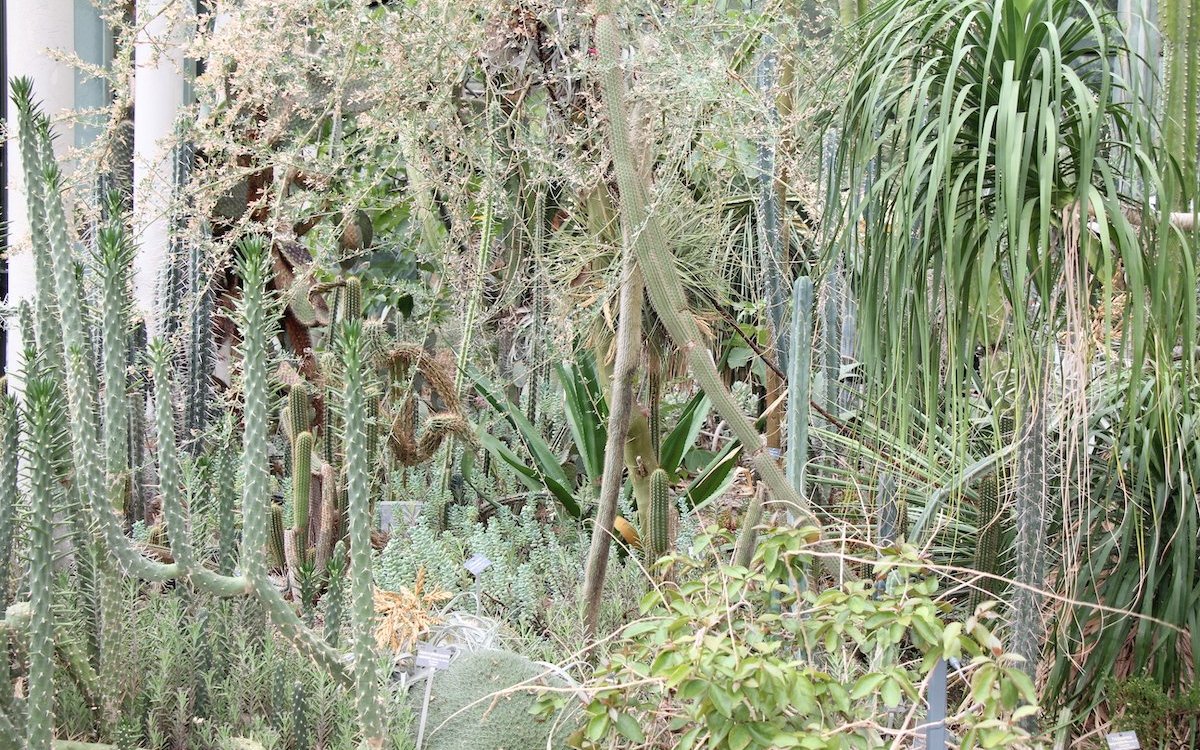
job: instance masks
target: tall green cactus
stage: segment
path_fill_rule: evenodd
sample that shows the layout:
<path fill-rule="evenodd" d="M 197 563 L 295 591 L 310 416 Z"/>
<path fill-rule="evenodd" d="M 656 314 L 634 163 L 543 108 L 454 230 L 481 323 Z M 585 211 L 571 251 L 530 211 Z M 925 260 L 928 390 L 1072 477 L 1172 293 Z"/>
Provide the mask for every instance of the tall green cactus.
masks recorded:
<path fill-rule="evenodd" d="M 297 549 L 303 560 L 307 559 L 312 460 L 314 442 L 309 420 L 310 402 L 307 386 L 303 382 L 293 385 L 289 392 L 287 411 L 288 436 L 292 445 L 292 469 L 293 531 Z"/>
<path fill-rule="evenodd" d="M 982 479 L 978 489 L 979 499 L 977 513 L 978 536 L 973 567 L 978 571 L 992 575 L 982 579 L 971 592 L 968 611 L 973 612 L 984 599 L 995 591 L 996 579 L 992 577 L 998 572 L 999 544 L 1002 527 L 1001 522 L 999 496 L 999 478 L 995 473 Z"/>
<path fill-rule="evenodd" d="M 60 403 L 54 383 L 45 377 L 26 383 L 28 442 L 27 460 L 30 467 L 30 521 L 28 525 L 30 565 L 29 591 L 32 616 L 29 633 L 29 677 L 26 704 L 27 709 L 26 742 L 28 750 L 51 750 L 54 692 L 54 628 L 52 608 L 53 590 L 53 538 L 56 474 L 53 458 L 57 440 L 56 428 L 61 422 L 57 413 Z"/>
<path fill-rule="evenodd" d="M 671 507 L 669 495 L 669 484 L 667 472 L 659 467 L 650 475 L 650 503 L 648 517 L 648 527 L 643 538 L 646 566 L 650 566 L 667 553 L 671 547 L 670 532 L 670 517 Z"/>
<path fill-rule="evenodd" d="M 806 497 L 806 472 L 808 460 L 808 437 L 810 421 L 813 303 L 813 282 L 807 275 L 796 279 L 793 289 L 793 308 L 788 365 L 787 427 L 788 445 L 786 456 L 786 474 L 797 494 L 802 498 Z M 795 513 L 789 507 L 788 514 L 789 520 L 795 521 Z"/>
<path fill-rule="evenodd" d="M 346 419 L 346 460 L 348 484 L 348 527 L 350 548 L 352 633 L 353 641 L 356 710 L 362 723 L 363 746 L 376 749 L 382 747 L 384 736 L 384 721 L 379 699 L 372 622 L 374 607 L 370 566 L 371 556 L 369 502 L 369 457 L 367 451 L 367 396 L 365 392 L 361 324 L 351 319 L 344 326 L 342 332 L 345 379 L 344 399 Z"/>

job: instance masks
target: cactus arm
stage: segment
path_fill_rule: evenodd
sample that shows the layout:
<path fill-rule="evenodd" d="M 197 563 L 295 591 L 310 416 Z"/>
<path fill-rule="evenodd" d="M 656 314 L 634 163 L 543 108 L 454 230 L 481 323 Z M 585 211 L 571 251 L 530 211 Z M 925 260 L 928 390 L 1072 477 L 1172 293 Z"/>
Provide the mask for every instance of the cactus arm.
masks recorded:
<path fill-rule="evenodd" d="M 786 474 L 797 494 L 803 498 L 807 497 L 805 475 L 808 460 L 808 441 L 811 388 L 811 377 L 813 298 L 813 284 L 811 278 L 804 276 L 796 279 L 793 291 L 793 310 L 790 345 L 791 353 L 788 359 L 788 402 L 787 416 L 788 448 L 786 456 Z M 789 518 L 794 522 L 794 518 L 789 512 Z"/>
<path fill-rule="evenodd" d="M 36 337 L 43 365 L 50 370 L 58 370 L 62 363 L 62 341 L 58 329 L 50 246 L 45 228 L 45 185 L 41 179 L 42 160 L 38 148 L 39 133 L 45 128 L 44 116 L 32 99 L 32 85 L 29 79 L 17 79 L 12 83 L 13 97 L 19 112 L 19 144 L 26 188 L 26 195 L 31 230 L 31 241 L 35 264 L 35 307 Z"/>
<path fill-rule="evenodd" d="M 297 546 L 302 562 L 307 554 L 308 546 L 309 508 L 311 485 L 311 467 L 314 442 L 312 432 L 305 431 L 297 435 L 293 449 L 292 476 L 294 531 Z"/>
<path fill-rule="evenodd" d="M 265 289 L 269 275 L 266 252 L 261 240 L 251 239 L 241 243 L 240 271 L 243 282 L 243 380 L 245 423 L 243 435 L 243 478 L 242 495 L 243 531 L 241 554 L 242 570 L 254 595 L 263 606 L 274 625 L 305 655 L 315 661 L 342 683 L 352 683 L 351 674 L 341 659 L 341 655 L 305 626 L 268 577 L 265 556 L 267 540 L 267 503 L 271 492 L 267 457 L 268 431 L 269 378 L 266 359 L 266 343 L 270 327 Z"/>
<path fill-rule="evenodd" d="M 622 223 L 632 242 L 650 301 L 674 342 L 685 354 L 691 372 L 742 445 L 776 501 L 788 506 L 808 524 L 821 528 L 806 500 L 796 493 L 767 451 L 763 440 L 749 420 L 742 414 L 737 402 L 722 380 L 711 352 L 704 344 L 696 321 L 690 310 L 657 214 L 648 210 L 647 187 L 636 169 L 629 138 L 625 106 L 625 84 L 620 65 L 621 58 L 620 37 L 610 0 L 597 2 L 598 15 L 595 21 L 597 47 L 603 67 L 602 87 L 614 164 L 621 197 Z M 826 544 L 822 552 L 832 552 Z"/>
<path fill-rule="evenodd" d="M 633 381 L 639 359 L 638 351 L 641 340 L 641 328 L 643 289 L 642 278 L 635 255 L 626 248 L 623 258 L 617 331 L 616 358 L 611 386 L 611 400 L 598 511 L 594 524 L 587 558 L 584 594 L 585 607 L 584 618 L 585 634 L 593 635 L 598 622 L 603 586 L 622 481 L 625 444 L 630 426 L 633 403 Z"/>
<path fill-rule="evenodd" d="M 30 582 L 29 678 L 28 683 L 26 741 L 28 750 L 50 750 L 54 707 L 53 624 L 52 604 L 53 594 L 53 534 L 56 474 L 53 461 L 58 416 L 55 412 L 57 401 L 54 385 L 48 380 L 40 379 L 27 384 L 28 422 L 31 516 L 29 526 Z"/>
<path fill-rule="evenodd" d="M 231 435 L 227 434 L 224 439 L 227 443 L 222 446 L 219 458 L 220 470 L 217 483 L 219 523 L 218 572 L 222 575 L 231 575 L 234 569 L 236 554 L 236 535 L 235 516 L 236 494 L 235 474 L 236 468 L 232 449 L 228 444 Z"/>
<path fill-rule="evenodd" d="M 371 555 L 369 505 L 369 456 L 367 450 L 367 402 L 363 380 L 361 326 L 353 320 L 343 328 L 345 382 L 346 436 L 346 459 L 348 486 L 348 526 L 350 549 L 351 625 L 353 642 L 356 709 L 362 724 L 362 735 L 365 747 L 381 748 L 384 737 L 384 722 L 378 695 L 378 685 L 372 621 L 374 609 L 370 563 Z"/>
<path fill-rule="evenodd" d="M 13 542 L 13 532 L 16 519 L 16 510 L 19 500 L 18 481 L 19 421 L 16 399 L 6 392 L 6 387 L 0 379 L 0 612 L 8 606 L 8 590 Z M 8 660 L 0 659 L 5 666 Z"/>
<path fill-rule="evenodd" d="M 757 540 L 758 527 L 762 520 L 764 501 L 764 494 L 762 486 L 759 486 L 748 505 L 736 543 L 733 559 L 733 564 L 740 567 L 749 568 L 753 558 Z"/>

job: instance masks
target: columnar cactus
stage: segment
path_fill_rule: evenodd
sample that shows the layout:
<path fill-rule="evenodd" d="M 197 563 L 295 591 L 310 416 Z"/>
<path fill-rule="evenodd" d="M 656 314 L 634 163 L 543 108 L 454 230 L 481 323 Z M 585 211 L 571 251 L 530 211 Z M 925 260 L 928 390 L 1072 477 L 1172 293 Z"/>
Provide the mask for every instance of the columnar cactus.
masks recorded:
<path fill-rule="evenodd" d="M 164 515 L 174 561 L 168 565 L 148 558 L 124 534 L 118 514 L 129 486 L 127 336 L 126 309 L 132 249 L 119 218 L 99 232 L 101 339 L 103 347 L 103 431 L 97 418 L 102 383 L 94 374 L 93 330 L 84 316 L 74 242 L 68 230 L 57 169 L 49 155 L 47 129 L 35 127 L 40 118 L 26 82 L 15 85 L 24 149 L 34 140 L 32 152 L 42 159 L 42 170 L 29 176 L 44 199 L 30 218 L 38 243 L 45 246 L 54 282 L 38 284 L 43 306 L 58 305 L 67 399 L 44 361 L 31 355 L 28 377 L 28 459 L 31 471 L 30 687 L 28 695 L 28 746 L 34 750 L 50 748 L 53 704 L 53 624 L 51 608 L 52 526 L 59 487 L 62 425 L 69 427 L 71 492 L 77 493 L 80 507 L 71 511 L 82 526 L 97 529 L 101 541 L 100 570 L 106 573 L 111 565 L 128 575 L 150 581 L 184 580 L 198 590 L 217 597 L 254 596 L 278 630 L 305 654 L 342 683 L 355 685 L 369 747 L 378 747 L 383 737 L 372 656 L 369 526 L 363 378 L 357 350 L 352 346 L 346 394 L 354 420 L 350 431 L 351 537 L 354 604 L 351 615 L 356 665 L 348 668 L 344 656 L 306 627 L 269 578 L 265 559 L 270 488 L 267 458 L 270 383 L 267 365 L 267 343 L 271 336 L 268 253 L 260 240 L 242 242 L 239 269 L 243 284 L 242 391 L 245 397 L 241 456 L 243 533 L 240 554 L 241 575 L 233 575 L 233 457 L 227 453 L 221 460 L 222 549 L 218 572 L 208 568 L 192 548 L 174 421 L 167 349 L 161 341 L 151 347 L 158 454 Z M 10 399 L 0 403 L 0 551 L 7 530 L 5 498 L 11 499 L 16 460 L 3 454 L 15 434 L 14 407 Z M 89 692 L 105 691 L 86 661 L 71 670 L 88 675 Z M 114 658 L 101 640 L 101 661 L 116 671 Z M 100 588 L 104 620 L 116 621 L 106 601 Z M 64 399 L 70 418 L 61 416 Z"/>
<path fill-rule="evenodd" d="M 30 521 L 28 526 L 30 565 L 30 607 L 32 615 L 29 638 L 29 677 L 26 701 L 28 715 L 26 733 L 27 750 L 51 750 L 54 691 L 54 628 L 52 608 L 53 590 L 53 535 L 56 477 L 53 458 L 60 418 L 56 412 L 60 404 L 53 381 L 43 378 L 31 381 L 26 385 L 28 441 L 27 461 L 30 467 Z"/>
<path fill-rule="evenodd" d="M 788 447 L 786 457 L 786 474 L 797 494 L 802 498 L 806 497 L 806 471 L 808 460 L 808 437 L 810 422 L 813 298 L 813 284 L 811 278 L 803 276 L 796 279 L 793 289 L 793 302 L 788 379 L 787 421 Z M 788 518 L 795 521 L 795 513 L 789 507 Z"/>
<path fill-rule="evenodd" d="M 975 570 L 994 575 L 997 571 L 1001 525 L 999 494 L 999 477 L 993 473 L 982 480 L 978 489 L 977 523 L 978 531 L 974 564 Z M 972 613 L 986 596 L 994 593 L 996 578 L 986 577 L 979 582 L 976 588 L 972 589 L 969 605 L 969 609 Z"/>
<path fill-rule="evenodd" d="M 643 545 L 647 566 L 651 565 L 668 552 L 671 546 L 670 531 L 671 521 L 670 517 L 671 509 L 668 475 L 664 469 L 658 468 L 650 475 L 650 503 L 648 517 L 648 527 L 645 532 Z"/>
<path fill-rule="evenodd" d="M 361 326 L 357 321 L 349 320 L 342 329 L 343 361 L 345 371 L 346 459 L 348 486 L 348 514 L 347 521 L 350 551 L 352 626 L 356 708 L 362 724 L 363 745 L 376 750 L 382 747 L 384 735 L 384 721 L 379 699 L 372 622 L 374 606 L 370 565 L 371 551 L 370 536 L 369 457 L 367 451 L 367 397 L 364 384 Z"/>
<path fill-rule="evenodd" d="M 18 481 L 19 421 L 16 399 L 6 393 L 6 383 L 0 378 L 0 611 L 6 611 L 9 603 L 9 583 L 17 505 L 19 501 Z M 0 710 L 12 702 L 12 683 L 9 678 L 7 658 L 0 658 Z M 7 633 L 0 632 L 0 654 L 7 654 Z"/>

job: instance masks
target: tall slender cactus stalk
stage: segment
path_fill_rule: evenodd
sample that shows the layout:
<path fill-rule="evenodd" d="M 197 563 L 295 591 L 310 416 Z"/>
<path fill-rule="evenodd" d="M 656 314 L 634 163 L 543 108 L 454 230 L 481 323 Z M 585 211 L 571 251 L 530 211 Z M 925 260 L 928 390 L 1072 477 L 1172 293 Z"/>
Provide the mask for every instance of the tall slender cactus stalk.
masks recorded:
<path fill-rule="evenodd" d="M 51 750 L 54 692 L 54 628 L 52 607 L 53 591 L 53 534 L 56 474 L 53 457 L 57 439 L 56 430 L 62 421 L 56 412 L 60 403 L 54 383 L 46 379 L 38 379 L 27 384 L 26 394 L 29 449 L 26 456 L 30 469 L 30 497 L 31 513 L 29 526 L 30 574 L 29 680 L 26 701 L 27 711 L 26 744 L 27 750 Z"/>
<path fill-rule="evenodd" d="M 796 279 L 793 288 L 793 304 L 788 375 L 787 427 L 788 445 L 786 456 L 786 474 L 798 496 L 806 497 L 806 472 L 808 460 L 808 442 L 811 390 L 813 303 L 813 284 L 811 278 L 804 276 Z M 794 515 L 789 510 L 789 519 L 794 522 Z"/>

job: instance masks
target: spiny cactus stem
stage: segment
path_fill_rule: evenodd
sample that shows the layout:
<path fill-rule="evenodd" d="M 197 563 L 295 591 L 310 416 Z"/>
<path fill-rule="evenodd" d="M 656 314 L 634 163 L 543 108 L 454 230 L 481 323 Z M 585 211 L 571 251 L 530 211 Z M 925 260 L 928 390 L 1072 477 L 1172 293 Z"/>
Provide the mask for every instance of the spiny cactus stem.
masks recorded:
<path fill-rule="evenodd" d="M 296 435 L 292 461 L 293 475 L 292 479 L 293 499 L 294 531 L 298 551 L 303 555 L 307 554 L 308 544 L 309 508 L 311 485 L 311 466 L 314 441 L 312 433 L 305 431 Z"/>
<path fill-rule="evenodd" d="M 32 513 L 29 528 L 30 580 L 30 607 L 31 613 L 27 707 L 26 743 L 29 750 L 51 750 L 54 691 L 53 640 L 54 627 L 52 610 L 53 588 L 53 538 L 55 483 L 53 456 L 56 423 L 54 387 L 47 379 L 28 383 L 27 394 L 29 405 L 28 426 Z"/>
<path fill-rule="evenodd" d="M 182 477 L 175 439 L 173 410 L 168 372 L 170 353 L 165 341 L 157 340 L 151 344 L 151 359 L 154 388 L 157 435 L 163 512 L 173 556 L 180 568 L 186 570 L 191 567 L 194 556 L 182 498 Z"/>
<path fill-rule="evenodd" d="M 370 499 L 367 433 L 366 395 L 363 380 L 361 325 L 352 320 L 343 329 L 344 353 L 346 425 L 346 458 L 348 485 L 348 527 L 350 547 L 351 619 L 353 642 L 356 708 L 362 725 L 362 736 L 366 745 L 372 748 L 382 747 L 384 736 L 383 714 L 379 701 L 373 628 L 372 624 L 374 609 L 370 563 L 371 555 L 369 505 Z"/>
<path fill-rule="evenodd" d="M 51 251 L 45 226 L 45 185 L 41 177 L 42 160 L 38 148 L 39 132 L 45 128 L 44 116 L 27 96 L 15 96 L 19 113 L 19 142 L 26 188 L 27 203 L 30 220 L 32 245 L 35 263 L 35 311 L 38 347 L 41 353 L 42 363 L 51 371 L 59 370 L 62 363 L 62 340 L 56 321 L 58 316 L 55 299 Z"/>

